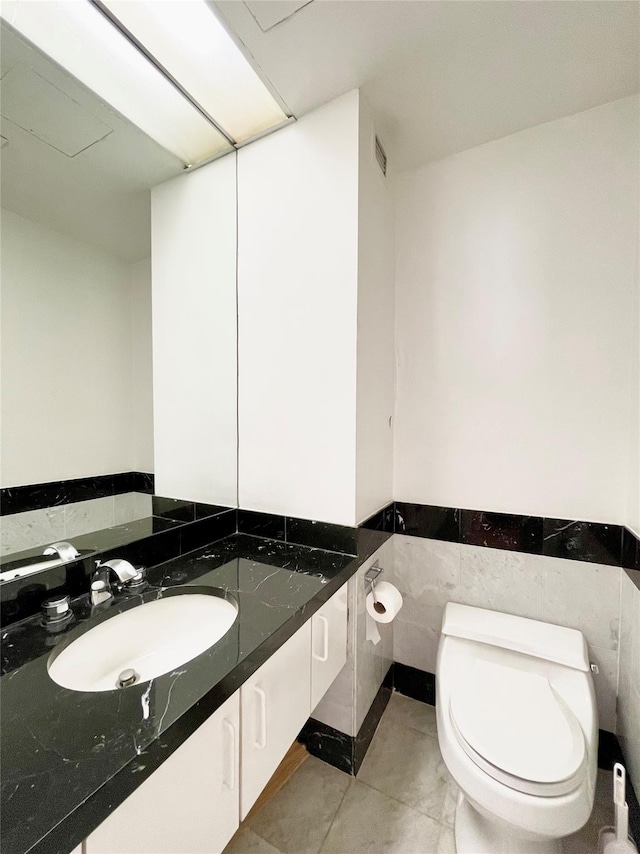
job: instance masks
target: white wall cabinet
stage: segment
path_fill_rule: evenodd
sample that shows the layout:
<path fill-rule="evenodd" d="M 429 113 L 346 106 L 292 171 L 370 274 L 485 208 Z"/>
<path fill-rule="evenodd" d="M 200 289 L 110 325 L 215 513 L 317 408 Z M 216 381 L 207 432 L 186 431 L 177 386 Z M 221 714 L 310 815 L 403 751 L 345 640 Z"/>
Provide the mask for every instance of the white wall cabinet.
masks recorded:
<path fill-rule="evenodd" d="M 309 621 L 276 652 L 240 689 L 242 716 L 241 748 L 242 752 L 241 777 L 240 818 L 244 819 L 308 718 L 311 710 L 311 621 Z"/>
<path fill-rule="evenodd" d="M 346 663 L 347 657 L 347 623 L 348 607 L 347 586 L 346 584 L 318 610 L 311 619 L 311 709 L 315 708 Z"/>
<path fill-rule="evenodd" d="M 239 694 L 237 691 L 175 752 L 98 827 L 84 842 L 84 854 L 212 854 L 220 854 L 239 826 Z"/>

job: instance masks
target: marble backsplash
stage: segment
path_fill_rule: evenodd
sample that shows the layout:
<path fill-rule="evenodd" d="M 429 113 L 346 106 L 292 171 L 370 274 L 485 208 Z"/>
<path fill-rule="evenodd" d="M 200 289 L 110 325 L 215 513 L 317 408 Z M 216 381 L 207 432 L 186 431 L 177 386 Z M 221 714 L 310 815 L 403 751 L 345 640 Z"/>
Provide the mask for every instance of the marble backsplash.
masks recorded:
<path fill-rule="evenodd" d="M 620 658 L 617 713 L 618 735 L 625 758 L 628 772 L 636 793 L 640 792 L 640 572 L 636 572 L 633 580 L 630 574 L 623 574 L 622 581 L 620 638 L 619 650 Z"/>
<path fill-rule="evenodd" d="M 579 629 L 586 636 L 592 661 L 598 666 L 599 672 L 594 677 L 601 728 L 616 733 L 616 698 L 618 691 L 618 678 L 621 588 L 624 570 L 618 567 L 472 545 L 396 534 L 392 537 L 394 557 L 395 583 L 404 596 L 404 606 L 394 623 L 393 660 L 434 674 L 444 606 L 449 601 L 482 607 Z"/>
<path fill-rule="evenodd" d="M 313 718 L 349 736 L 357 735 L 393 661 L 393 623 L 378 624 L 381 640 L 377 645 L 366 639 L 366 597 L 370 589 L 364 578 L 366 571 L 377 561 L 384 571 L 381 580 L 393 582 L 393 547 L 390 539 L 379 548 L 358 570 L 348 583 L 347 592 L 349 620 L 348 625 L 348 646 L 347 663 L 321 702 L 312 713 Z"/>
<path fill-rule="evenodd" d="M 2 516 L 0 520 L 0 554 L 4 556 L 54 542 L 132 522 L 152 515 L 152 495 L 137 492 L 124 493 L 20 512 Z"/>

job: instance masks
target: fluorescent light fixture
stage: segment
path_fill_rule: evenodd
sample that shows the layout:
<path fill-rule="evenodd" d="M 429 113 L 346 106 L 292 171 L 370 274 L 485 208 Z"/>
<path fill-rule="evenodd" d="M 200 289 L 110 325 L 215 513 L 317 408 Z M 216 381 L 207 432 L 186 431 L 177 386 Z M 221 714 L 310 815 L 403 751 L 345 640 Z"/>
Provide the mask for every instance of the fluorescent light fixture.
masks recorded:
<path fill-rule="evenodd" d="M 1 0 L 0 14 L 4 20 L 148 135 L 188 165 L 196 164 L 233 149 L 232 144 L 179 91 L 152 63 L 111 24 L 98 9 L 86 0 Z"/>
<path fill-rule="evenodd" d="M 204 0 L 100 0 L 98 5 L 103 7 L 145 48 L 216 123 L 237 142 L 243 142 L 285 121 L 287 116 Z"/>

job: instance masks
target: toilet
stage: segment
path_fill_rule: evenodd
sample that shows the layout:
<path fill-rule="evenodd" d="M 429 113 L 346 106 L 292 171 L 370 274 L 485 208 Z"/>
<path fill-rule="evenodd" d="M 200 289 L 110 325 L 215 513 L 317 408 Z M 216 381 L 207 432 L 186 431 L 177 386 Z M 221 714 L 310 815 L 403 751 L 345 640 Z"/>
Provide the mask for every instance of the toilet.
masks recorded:
<path fill-rule="evenodd" d="M 593 804 L 597 771 L 598 724 L 593 682 L 585 639 L 580 631 L 489 610 L 451 603 L 445 608 L 437 662 L 437 721 L 439 745 L 445 764 L 460 790 L 454 828 L 457 854 L 561 854 L 562 838 L 579 830 L 589 819 Z"/>

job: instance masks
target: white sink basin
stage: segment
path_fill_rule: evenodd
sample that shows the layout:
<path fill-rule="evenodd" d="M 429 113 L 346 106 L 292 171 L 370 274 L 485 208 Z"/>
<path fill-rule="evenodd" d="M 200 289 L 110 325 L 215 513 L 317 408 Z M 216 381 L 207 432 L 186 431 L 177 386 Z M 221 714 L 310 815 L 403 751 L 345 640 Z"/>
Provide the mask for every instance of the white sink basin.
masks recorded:
<path fill-rule="evenodd" d="M 126 670 L 134 670 L 135 680 L 131 673 L 131 684 L 139 684 L 169 672 L 199 655 L 221 639 L 230 629 L 237 617 L 237 607 L 231 602 L 218 596 L 194 592 L 185 592 L 178 595 L 171 595 L 133 608 L 99 624 L 59 651 L 53 650 L 48 663 L 49 676 L 58 684 L 72 690 L 87 692 L 110 691 L 122 687 L 119 678 Z"/>

